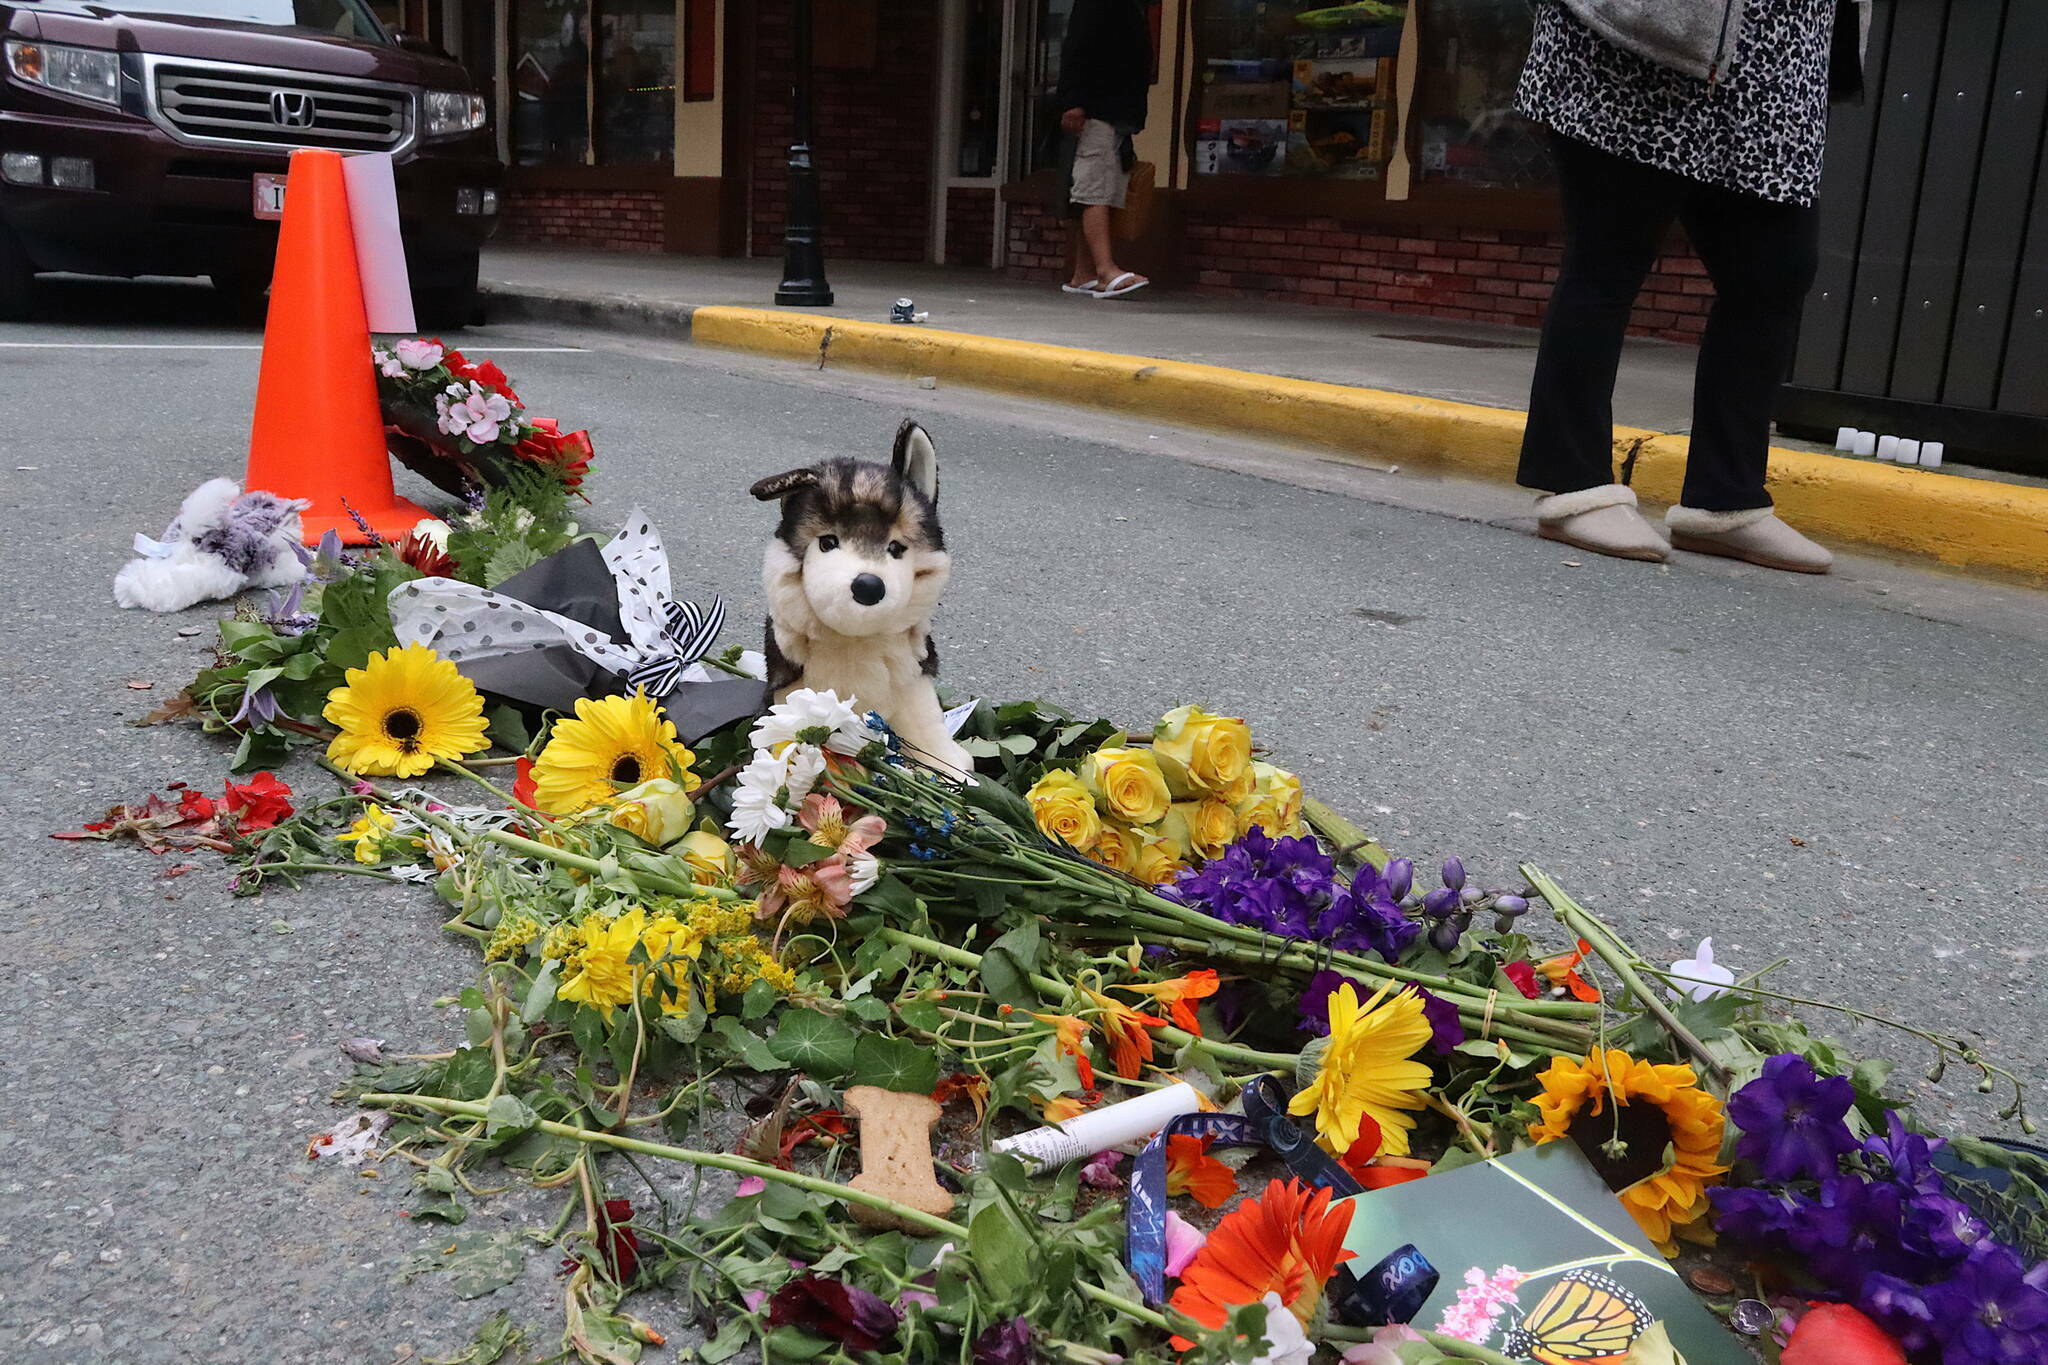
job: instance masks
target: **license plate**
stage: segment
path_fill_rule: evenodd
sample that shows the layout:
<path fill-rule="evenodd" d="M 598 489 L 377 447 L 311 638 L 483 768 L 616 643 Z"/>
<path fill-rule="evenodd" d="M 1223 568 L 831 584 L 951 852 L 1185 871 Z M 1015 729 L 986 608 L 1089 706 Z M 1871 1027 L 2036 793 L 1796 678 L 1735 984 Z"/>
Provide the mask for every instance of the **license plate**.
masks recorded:
<path fill-rule="evenodd" d="M 259 173 L 253 177 L 253 210 L 255 218 L 273 220 L 282 219 L 287 178 L 283 175 Z"/>

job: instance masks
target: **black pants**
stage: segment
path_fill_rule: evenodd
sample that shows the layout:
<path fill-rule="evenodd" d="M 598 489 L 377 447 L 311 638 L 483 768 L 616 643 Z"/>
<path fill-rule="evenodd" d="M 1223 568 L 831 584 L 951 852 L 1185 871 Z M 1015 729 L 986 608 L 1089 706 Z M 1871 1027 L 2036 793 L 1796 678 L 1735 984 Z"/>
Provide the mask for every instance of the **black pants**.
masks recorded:
<path fill-rule="evenodd" d="M 1817 212 L 1699 182 L 1619 157 L 1561 135 L 1552 136 L 1567 237 L 1562 266 L 1544 321 L 1518 475 L 1520 485 L 1556 494 L 1614 482 L 1612 395 L 1631 308 L 1674 220 L 1682 223 L 1717 291 L 1698 354 L 1690 451 L 1682 497 L 1685 506 L 1717 512 L 1771 506 L 1764 487 L 1771 418 L 1777 391 L 1791 366 L 1802 305 L 1818 267 Z"/>

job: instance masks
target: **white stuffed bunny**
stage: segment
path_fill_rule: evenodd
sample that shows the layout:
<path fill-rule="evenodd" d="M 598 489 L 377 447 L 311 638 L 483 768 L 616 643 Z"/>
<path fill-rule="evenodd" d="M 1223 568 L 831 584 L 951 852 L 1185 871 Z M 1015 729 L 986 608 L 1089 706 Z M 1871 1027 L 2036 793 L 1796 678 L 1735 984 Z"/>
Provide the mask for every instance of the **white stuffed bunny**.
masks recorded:
<path fill-rule="evenodd" d="M 245 494 L 234 480 L 218 478 L 207 481 L 186 498 L 160 541 L 138 533 L 133 544 L 138 557 L 119 570 L 113 591 L 119 606 L 162 612 L 178 611 L 201 601 L 227 598 L 247 588 L 281 587 L 301 580 L 307 571 L 299 513 L 310 504 L 254 489 Z"/>

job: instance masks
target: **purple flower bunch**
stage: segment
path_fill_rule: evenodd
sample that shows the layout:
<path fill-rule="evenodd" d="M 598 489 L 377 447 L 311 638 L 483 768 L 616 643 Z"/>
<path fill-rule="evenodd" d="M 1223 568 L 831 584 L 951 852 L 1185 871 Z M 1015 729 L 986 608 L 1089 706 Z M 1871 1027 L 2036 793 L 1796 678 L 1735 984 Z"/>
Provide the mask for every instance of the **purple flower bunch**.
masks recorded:
<path fill-rule="evenodd" d="M 1388 963 L 1396 962 L 1420 933 L 1422 925 L 1406 916 L 1399 903 L 1411 890 L 1414 869 L 1408 859 L 1393 859 L 1383 873 L 1368 864 L 1359 869 L 1348 885 L 1337 877 L 1335 865 L 1310 836 L 1272 838 L 1257 826 L 1197 870 L 1184 870 L 1168 893 L 1183 904 L 1228 923 L 1252 927 L 1290 939 L 1312 941 L 1352 953 L 1378 952 Z"/>
<path fill-rule="evenodd" d="M 2029 1267 L 2016 1249 L 1997 1240 L 1966 1203 L 1950 1195 L 1932 1157 L 1944 1144 L 1907 1129 L 1896 1112 L 1886 1111 L 1887 1133 L 1857 1143 L 1844 1119 L 1855 1098 L 1848 1079 L 1817 1076 L 1804 1058 L 1787 1052 L 1769 1059 L 1761 1075 L 1731 1098 L 1727 1112 L 1741 1130 L 1736 1154 L 1756 1166 L 1763 1185 L 1709 1190 L 1719 1234 L 1756 1252 L 1790 1254 L 1825 1291 L 1857 1307 L 1893 1335 L 1914 1358 L 1950 1365 L 2028 1365 L 2048 1359 L 2048 1260 Z"/>

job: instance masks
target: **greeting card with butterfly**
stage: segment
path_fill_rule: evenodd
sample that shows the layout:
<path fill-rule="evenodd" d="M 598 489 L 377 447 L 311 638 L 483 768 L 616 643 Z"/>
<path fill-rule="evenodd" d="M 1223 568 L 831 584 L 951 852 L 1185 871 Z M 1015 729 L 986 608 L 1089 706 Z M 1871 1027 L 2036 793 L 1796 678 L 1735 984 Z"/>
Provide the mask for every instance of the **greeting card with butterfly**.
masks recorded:
<path fill-rule="evenodd" d="M 1410 1323 L 1490 1347 L 1511 1359 L 1550 1365 L 1608 1365 L 1654 1359 L 1689 1365 L 1735 1365 L 1753 1357 L 1691 1292 L 1574 1144 L 1561 1140 L 1355 1197 L 1346 1243 L 1359 1267 L 1377 1266 L 1399 1248 L 1412 1245 L 1437 1270 L 1439 1279 Z"/>

